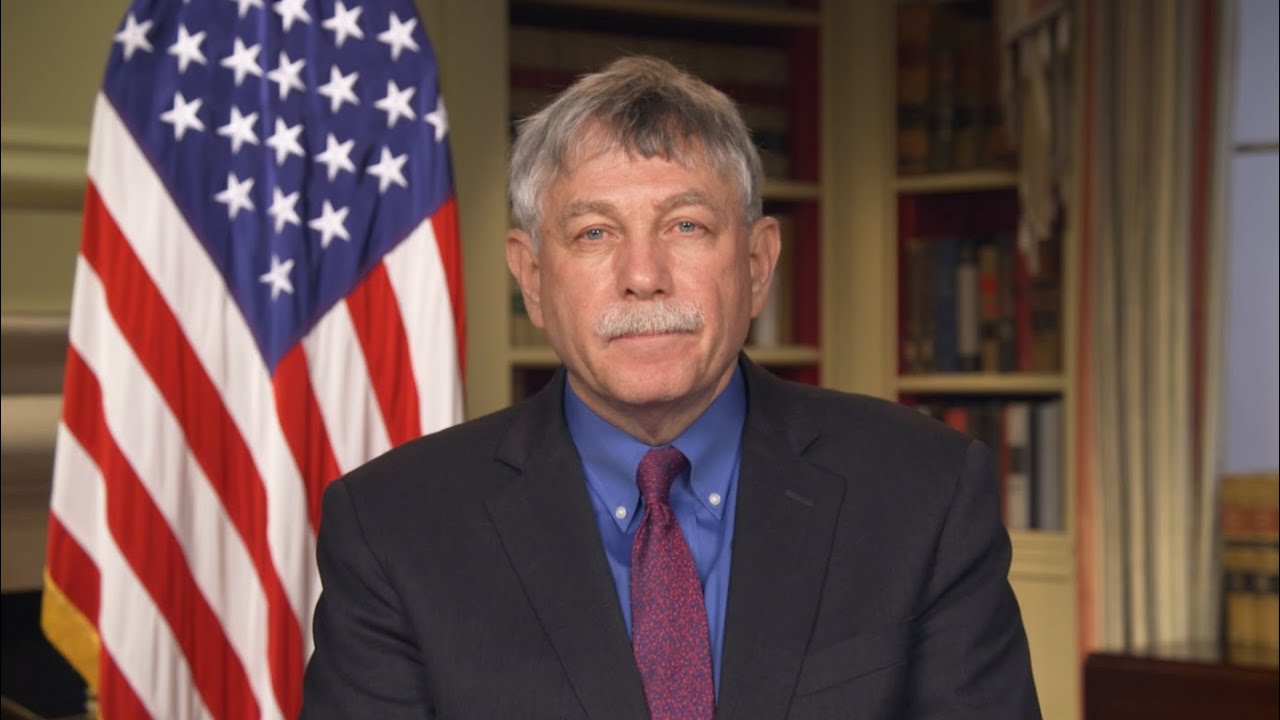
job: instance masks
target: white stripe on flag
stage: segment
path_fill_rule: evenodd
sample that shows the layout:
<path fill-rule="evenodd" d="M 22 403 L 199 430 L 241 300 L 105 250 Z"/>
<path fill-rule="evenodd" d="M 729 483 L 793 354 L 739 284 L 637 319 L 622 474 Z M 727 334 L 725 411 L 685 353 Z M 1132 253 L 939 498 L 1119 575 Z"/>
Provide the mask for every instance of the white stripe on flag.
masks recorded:
<path fill-rule="evenodd" d="M 300 624 L 305 647 L 311 648 L 311 616 L 320 585 L 314 562 L 315 537 L 307 517 L 308 504 L 302 478 L 280 427 L 272 384 L 248 325 L 207 254 L 111 104 L 99 93 L 95 105 L 88 172 L 104 203 L 177 318 L 187 338 L 248 447 L 262 479 L 267 497 L 267 536 L 272 559 Z"/>
<path fill-rule="evenodd" d="M 268 658 L 267 603 L 256 571 L 246 547 L 226 513 L 220 499 L 189 450 L 177 419 L 126 341 L 110 313 L 101 281 L 87 261 L 79 258 L 76 276 L 70 342 L 96 377 L 110 379 L 100 383 L 104 414 L 109 430 L 178 541 L 197 586 L 218 619 L 223 633 L 241 661 L 264 719 L 282 717 L 273 692 Z"/>
<path fill-rule="evenodd" d="M 426 435 L 461 421 L 464 413 L 454 318 L 448 285 L 430 218 L 427 218 L 385 258 L 384 263 L 403 318 L 419 400 L 421 431 Z"/>
<path fill-rule="evenodd" d="M 211 716 L 195 689 L 188 662 L 163 617 L 121 553 L 107 527 L 103 478 L 96 465 L 66 426 L 60 423 L 56 445 L 56 470 L 62 478 L 75 478 L 77 482 L 55 483 L 50 508 L 71 537 L 82 547 L 97 567 L 101 578 L 99 631 L 101 642 L 150 714 L 156 718 L 205 718 Z"/>
<path fill-rule="evenodd" d="M 346 473 L 390 448 L 389 436 L 372 386 L 366 361 L 345 300 L 328 310 L 302 342 L 307 360 L 311 382 L 340 473 Z"/>

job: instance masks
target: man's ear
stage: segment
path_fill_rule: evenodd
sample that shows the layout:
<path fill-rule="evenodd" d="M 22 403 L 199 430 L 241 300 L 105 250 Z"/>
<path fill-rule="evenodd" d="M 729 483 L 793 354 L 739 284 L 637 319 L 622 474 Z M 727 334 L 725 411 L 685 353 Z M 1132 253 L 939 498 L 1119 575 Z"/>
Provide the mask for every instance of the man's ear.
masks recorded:
<path fill-rule="evenodd" d="M 751 278 L 751 315 L 754 319 L 761 313 L 768 297 L 781 248 L 780 226 L 775 218 L 764 216 L 753 224 L 749 240 L 749 263 Z"/>
<path fill-rule="evenodd" d="M 509 268 L 521 290 L 527 314 L 534 326 L 540 328 L 544 328 L 541 304 L 540 289 L 540 271 L 538 253 L 531 234 L 519 229 L 511 229 L 507 234 L 506 255 Z"/>

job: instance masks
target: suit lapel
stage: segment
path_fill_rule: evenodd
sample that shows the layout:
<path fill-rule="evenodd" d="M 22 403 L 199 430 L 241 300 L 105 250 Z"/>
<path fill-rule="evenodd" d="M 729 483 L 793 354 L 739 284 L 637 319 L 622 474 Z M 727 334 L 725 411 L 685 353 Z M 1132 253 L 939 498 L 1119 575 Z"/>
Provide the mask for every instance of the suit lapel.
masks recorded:
<path fill-rule="evenodd" d="M 843 479 L 802 459 L 802 453 L 819 435 L 810 420 L 784 398 L 780 381 L 746 361 L 749 401 L 740 472 L 721 684 L 717 719 L 785 717 L 817 612 L 834 529 L 846 486 Z"/>
<path fill-rule="evenodd" d="M 562 409 L 563 379 L 562 370 L 509 431 L 499 451 L 499 460 L 519 469 L 522 475 L 487 499 L 487 508 L 509 558 L 582 706 L 592 718 L 648 718 L 641 682 L 594 517 L 577 453 L 564 422 Z"/>

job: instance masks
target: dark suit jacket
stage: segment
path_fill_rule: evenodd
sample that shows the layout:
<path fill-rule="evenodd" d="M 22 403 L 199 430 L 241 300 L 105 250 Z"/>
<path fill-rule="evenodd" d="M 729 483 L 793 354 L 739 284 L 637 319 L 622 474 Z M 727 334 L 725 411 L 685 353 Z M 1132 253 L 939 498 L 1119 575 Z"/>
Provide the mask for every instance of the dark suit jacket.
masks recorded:
<path fill-rule="evenodd" d="M 984 447 L 909 409 L 878 400 L 784 382 L 742 359 L 749 390 L 717 718 L 1033 718 L 1039 715 L 1021 616 L 1007 579 L 1011 549 Z M 324 587 L 315 615 L 315 652 L 305 673 L 303 718 L 588 718 L 614 720 L 647 718 L 644 695 L 574 445 L 562 417 L 563 370 L 547 388 L 525 403 L 404 445 L 335 482 L 325 494 L 317 556 Z"/>

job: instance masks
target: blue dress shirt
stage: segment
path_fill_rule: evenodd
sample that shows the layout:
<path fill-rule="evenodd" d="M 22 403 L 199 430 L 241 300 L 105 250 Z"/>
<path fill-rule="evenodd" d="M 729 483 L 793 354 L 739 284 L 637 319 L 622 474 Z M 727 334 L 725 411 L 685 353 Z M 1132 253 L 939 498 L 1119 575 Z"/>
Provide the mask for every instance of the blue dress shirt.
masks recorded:
<path fill-rule="evenodd" d="M 745 385 L 741 369 L 737 367 L 728 385 L 700 417 L 670 444 L 686 455 L 690 465 L 671 487 L 670 503 L 692 553 L 702 586 L 707 615 L 716 692 L 719 688 L 734 525 L 734 513 L 746 403 Z M 643 511 L 635 471 L 650 446 L 608 423 L 583 403 L 566 382 L 564 404 L 567 425 L 581 459 L 605 551 L 616 586 L 627 630 L 631 633 L 630 566 L 632 543 Z"/>

